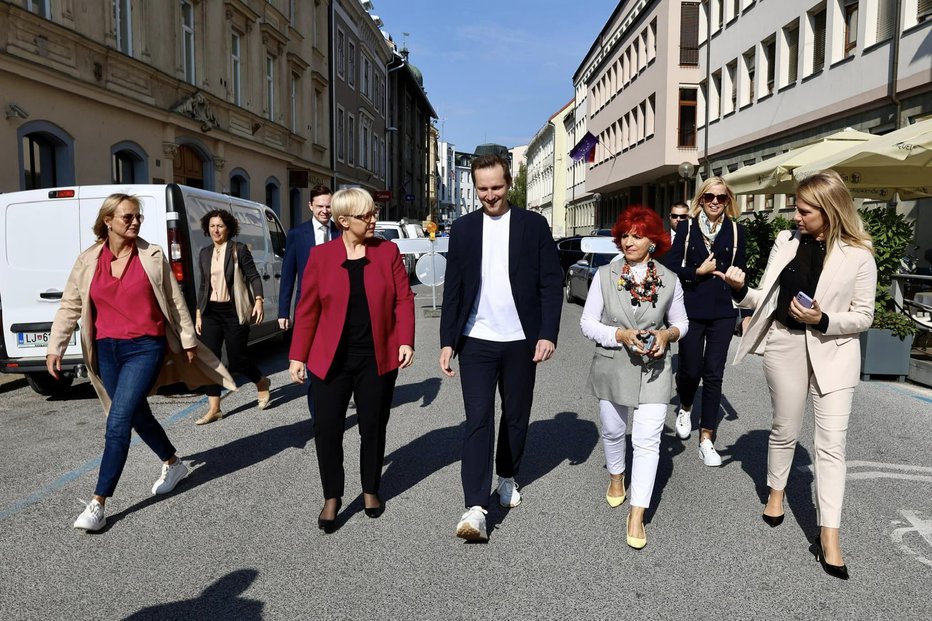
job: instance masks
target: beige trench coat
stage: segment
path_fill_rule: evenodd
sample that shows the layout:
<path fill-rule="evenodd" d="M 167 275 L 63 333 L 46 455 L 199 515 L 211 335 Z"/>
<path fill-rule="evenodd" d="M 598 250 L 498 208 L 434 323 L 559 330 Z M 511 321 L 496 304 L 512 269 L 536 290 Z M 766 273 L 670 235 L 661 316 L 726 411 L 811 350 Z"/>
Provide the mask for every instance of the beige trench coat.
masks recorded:
<path fill-rule="evenodd" d="M 183 382 L 190 388 L 211 384 L 220 384 L 231 390 L 236 390 L 235 382 L 227 370 L 212 352 L 197 340 L 191 318 L 180 289 L 172 273 L 162 248 L 137 237 L 136 245 L 139 258 L 152 286 L 154 295 L 165 318 L 167 349 L 161 372 L 152 390 L 152 395 L 159 386 Z M 52 328 L 47 351 L 63 356 L 79 319 L 81 323 L 81 345 L 90 380 L 98 395 L 104 410 L 108 414 L 111 401 L 100 379 L 96 356 L 96 345 L 93 309 L 89 299 L 89 291 L 103 245 L 99 241 L 79 256 L 68 279 Z M 188 363 L 185 349 L 196 348 L 197 356 L 193 363 Z"/>

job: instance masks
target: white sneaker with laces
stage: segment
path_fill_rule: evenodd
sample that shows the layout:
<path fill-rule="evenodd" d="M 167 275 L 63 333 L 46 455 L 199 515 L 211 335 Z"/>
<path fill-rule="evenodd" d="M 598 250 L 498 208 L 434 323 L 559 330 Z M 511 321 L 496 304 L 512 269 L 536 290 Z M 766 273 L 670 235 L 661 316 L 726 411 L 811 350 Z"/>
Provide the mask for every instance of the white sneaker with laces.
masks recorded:
<path fill-rule="evenodd" d="M 76 529 L 82 529 L 86 531 L 98 531 L 106 525 L 106 518 L 104 514 L 104 507 L 95 499 L 90 502 L 76 520 L 73 526 Z"/>
<path fill-rule="evenodd" d="M 705 439 L 700 442 L 699 449 L 701 455 L 704 463 L 707 466 L 721 466 L 722 462 L 721 458 L 710 439 Z"/>
<path fill-rule="evenodd" d="M 518 486 L 513 478 L 509 478 L 499 477 L 496 489 L 500 497 L 500 505 L 503 507 L 516 507 L 520 504 L 522 499 L 521 495 L 518 491 Z"/>
<path fill-rule="evenodd" d="M 160 478 L 153 484 L 152 491 L 153 494 L 166 494 L 173 490 L 176 486 L 188 473 L 186 466 L 179 459 L 171 465 L 163 463 Z"/>
<path fill-rule="evenodd" d="M 678 438 L 684 440 L 689 438 L 691 434 L 691 412 L 680 409 L 676 417 L 675 426 L 675 431 Z"/>
<path fill-rule="evenodd" d="M 488 512 L 480 506 L 472 506 L 462 516 L 457 526 L 456 536 L 469 541 L 488 541 L 485 516 Z"/>

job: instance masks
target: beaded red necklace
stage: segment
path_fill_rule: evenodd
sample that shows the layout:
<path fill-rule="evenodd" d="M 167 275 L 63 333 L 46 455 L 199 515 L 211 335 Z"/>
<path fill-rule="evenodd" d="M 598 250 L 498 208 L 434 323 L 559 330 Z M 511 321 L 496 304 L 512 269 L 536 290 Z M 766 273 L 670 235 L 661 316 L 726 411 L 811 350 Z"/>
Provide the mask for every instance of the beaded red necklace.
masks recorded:
<path fill-rule="evenodd" d="M 635 280 L 635 276 L 626 260 L 623 264 L 617 286 L 619 291 L 623 289 L 628 291 L 631 297 L 631 302 L 632 306 L 637 306 L 642 302 L 650 302 L 654 308 L 659 297 L 657 290 L 663 286 L 661 279 L 658 277 L 655 264 L 653 260 L 647 261 L 647 271 L 644 280 L 639 283 Z"/>

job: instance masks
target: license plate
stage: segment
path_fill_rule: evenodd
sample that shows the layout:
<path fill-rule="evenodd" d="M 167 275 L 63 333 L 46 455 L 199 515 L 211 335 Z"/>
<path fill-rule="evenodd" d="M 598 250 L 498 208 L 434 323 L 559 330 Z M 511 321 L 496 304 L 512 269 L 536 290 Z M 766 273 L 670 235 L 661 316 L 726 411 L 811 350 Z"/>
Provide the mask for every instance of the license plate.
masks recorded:
<path fill-rule="evenodd" d="M 20 348 L 47 348 L 50 332 L 21 332 L 17 334 L 17 346 Z M 77 344 L 77 337 L 76 333 L 73 332 L 68 346 Z"/>

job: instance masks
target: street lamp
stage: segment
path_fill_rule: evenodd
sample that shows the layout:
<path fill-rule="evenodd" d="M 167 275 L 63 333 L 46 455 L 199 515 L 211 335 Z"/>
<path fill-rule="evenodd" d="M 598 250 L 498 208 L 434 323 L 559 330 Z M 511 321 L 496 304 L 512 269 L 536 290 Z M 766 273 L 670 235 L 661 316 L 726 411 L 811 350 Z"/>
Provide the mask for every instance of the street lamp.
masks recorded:
<path fill-rule="evenodd" d="M 695 166 L 689 162 L 682 162 L 678 168 L 678 174 L 683 180 L 683 201 L 690 204 L 688 193 L 688 179 L 692 178 L 692 177 L 695 172 Z"/>

